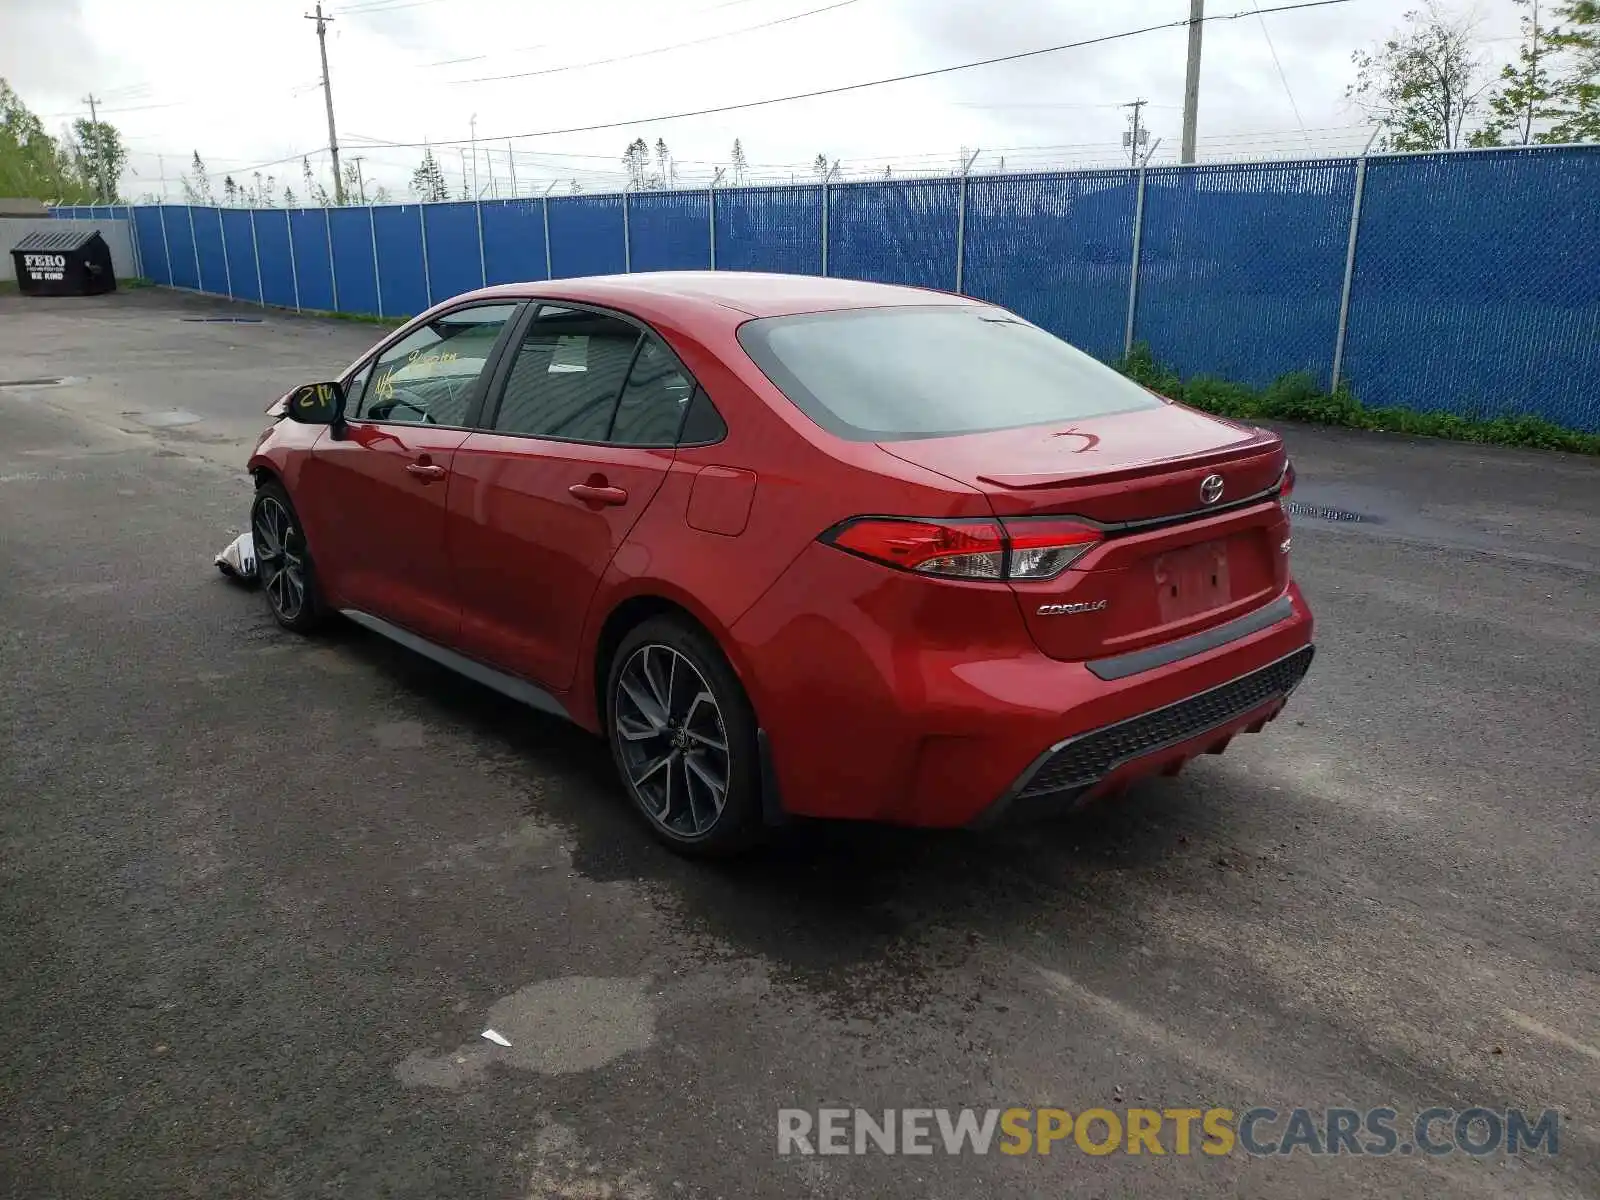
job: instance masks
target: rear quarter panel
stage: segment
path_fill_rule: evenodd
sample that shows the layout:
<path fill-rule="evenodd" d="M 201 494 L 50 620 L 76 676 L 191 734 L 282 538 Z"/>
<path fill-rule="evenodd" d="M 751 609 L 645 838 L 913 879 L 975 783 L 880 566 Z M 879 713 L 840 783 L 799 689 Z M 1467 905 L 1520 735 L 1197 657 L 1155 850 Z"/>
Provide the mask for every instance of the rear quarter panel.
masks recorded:
<path fill-rule="evenodd" d="M 594 679 L 598 637 L 612 611 L 635 596 L 658 596 L 686 608 L 716 637 L 761 713 L 764 691 L 776 681 L 753 678 L 748 656 L 730 630 L 820 534 L 847 517 L 868 513 L 903 512 L 925 515 L 989 515 L 988 503 L 978 491 L 884 452 L 874 444 L 842 442 L 816 427 L 775 390 L 749 361 L 730 329 L 704 334 L 664 321 L 655 322 L 721 412 L 729 434 L 715 445 L 681 448 L 654 500 L 618 550 L 599 587 L 586 622 L 585 653 L 578 680 Z M 718 533 L 691 525 L 690 507 L 700 473 L 719 477 L 727 470 L 753 475 L 747 515 L 738 533 Z M 594 696 L 571 696 L 575 714 L 594 704 Z"/>

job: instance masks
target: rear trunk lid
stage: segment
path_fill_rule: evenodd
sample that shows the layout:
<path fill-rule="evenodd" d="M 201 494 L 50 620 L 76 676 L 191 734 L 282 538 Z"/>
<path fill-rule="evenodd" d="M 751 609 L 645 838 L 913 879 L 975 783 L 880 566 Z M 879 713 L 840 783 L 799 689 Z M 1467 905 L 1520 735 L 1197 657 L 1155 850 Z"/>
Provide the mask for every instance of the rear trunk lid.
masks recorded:
<path fill-rule="evenodd" d="M 1279 436 L 1172 404 L 1055 426 L 1045 425 L 967 435 L 880 443 L 882 450 L 983 491 L 997 516 L 1023 524 L 1030 517 L 1071 517 L 1102 528 L 1103 539 L 1054 580 L 1011 581 L 1032 637 L 1042 652 L 1061 660 L 1082 661 L 1119 654 L 1200 632 L 1266 604 L 1287 586 L 1287 520 L 1274 494 L 1287 462 Z"/>

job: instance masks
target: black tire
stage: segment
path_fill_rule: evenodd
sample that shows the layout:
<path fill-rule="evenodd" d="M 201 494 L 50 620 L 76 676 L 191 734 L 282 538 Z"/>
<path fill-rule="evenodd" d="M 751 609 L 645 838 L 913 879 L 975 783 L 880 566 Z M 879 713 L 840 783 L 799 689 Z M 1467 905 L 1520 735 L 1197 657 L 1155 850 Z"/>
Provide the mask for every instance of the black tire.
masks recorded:
<path fill-rule="evenodd" d="M 329 611 L 318 587 L 315 570 L 298 516 L 285 488 L 277 480 L 268 479 L 259 486 L 251 510 L 251 531 L 256 553 L 258 579 L 273 616 L 285 628 L 298 633 L 309 633 L 326 624 Z"/>
<path fill-rule="evenodd" d="M 633 803 L 657 837 L 680 854 L 718 858 L 738 853 L 760 841 L 764 832 L 757 725 L 751 703 L 722 652 L 702 629 L 681 618 L 661 615 L 641 623 L 624 637 L 610 663 L 604 698 L 607 735 L 618 774 Z M 714 784 L 720 776 L 725 784 L 719 807 Z M 719 730 L 726 759 L 714 748 Z M 708 711 L 703 695 L 709 694 L 714 711 Z M 652 771 L 651 764 L 664 759 L 665 765 Z"/>

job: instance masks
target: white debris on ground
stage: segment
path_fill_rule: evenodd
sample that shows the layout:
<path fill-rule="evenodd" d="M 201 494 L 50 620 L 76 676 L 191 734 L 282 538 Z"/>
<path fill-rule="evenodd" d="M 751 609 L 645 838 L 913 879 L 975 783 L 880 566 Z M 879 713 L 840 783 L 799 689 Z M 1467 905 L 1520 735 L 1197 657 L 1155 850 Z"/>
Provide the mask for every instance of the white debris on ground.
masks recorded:
<path fill-rule="evenodd" d="M 215 564 L 224 575 L 237 580 L 249 582 L 257 578 L 257 564 L 252 533 L 245 532 L 232 541 L 215 559 Z"/>

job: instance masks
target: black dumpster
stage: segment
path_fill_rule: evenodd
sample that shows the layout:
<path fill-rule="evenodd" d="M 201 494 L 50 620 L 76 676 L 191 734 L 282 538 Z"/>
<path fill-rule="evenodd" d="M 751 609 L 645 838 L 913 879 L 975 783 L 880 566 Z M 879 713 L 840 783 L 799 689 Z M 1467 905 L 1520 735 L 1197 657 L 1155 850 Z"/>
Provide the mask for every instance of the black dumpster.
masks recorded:
<path fill-rule="evenodd" d="M 93 229 L 71 228 L 72 222 L 62 221 L 66 229 L 28 233 L 11 248 L 19 290 L 24 294 L 46 296 L 93 295 L 115 290 L 116 283 L 110 251 L 103 237 Z"/>

